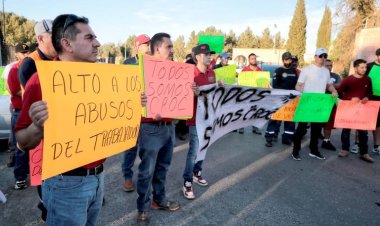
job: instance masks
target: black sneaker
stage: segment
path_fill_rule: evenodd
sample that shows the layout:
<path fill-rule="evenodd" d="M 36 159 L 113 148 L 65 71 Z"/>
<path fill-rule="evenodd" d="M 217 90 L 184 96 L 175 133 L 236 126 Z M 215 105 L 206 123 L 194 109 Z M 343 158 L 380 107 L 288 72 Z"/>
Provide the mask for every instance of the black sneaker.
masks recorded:
<path fill-rule="evenodd" d="M 273 145 L 271 141 L 267 141 L 265 145 L 267 147 L 272 147 Z"/>
<path fill-rule="evenodd" d="M 27 185 L 25 180 L 21 180 L 23 181 L 16 181 L 14 188 L 16 190 L 21 190 L 27 188 Z"/>
<path fill-rule="evenodd" d="M 299 153 L 292 153 L 292 158 L 297 161 L 300 161 L 301 159 Z"/>
<path fill-rule="evenodd" d="M 323 141 L 321 147 L 328 150 L 335 151 L 336 151 L 336 149 L 334 145 L 329 141 Z"/>
<path fill-rule="evenodd" d="M 292 145 L 292 142 L 289 140 L 282 140 L 282 144 L 287 145 Z"/>
<path fill-rule="evenodd" d="M 309 155 L 311 157 L 313 157 L 321 160 L 325 160 L 325 158 L 319 151 L 317 152 L 313 152 L 315 153 L 310 152 Z"/>

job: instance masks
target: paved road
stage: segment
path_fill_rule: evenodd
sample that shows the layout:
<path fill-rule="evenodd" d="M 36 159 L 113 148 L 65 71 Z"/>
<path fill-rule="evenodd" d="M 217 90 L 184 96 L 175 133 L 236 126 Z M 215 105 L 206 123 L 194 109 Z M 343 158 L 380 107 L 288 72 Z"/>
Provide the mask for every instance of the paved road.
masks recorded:
<path fill-rule="evenodd" d="M 192 201 L 185 200 L 181 194 L 182 176 L 187 149 L 187 144 L 176 146 L 166 185 L 168 198 L 179 200 L 182 207 L 178 212 L 172 212 L 152 211 L 152 225 L 287 225 L 380 225 L 380 207 L 375 203 L 380 202 L 380 156 L 370 153 L 377 161 L 373 164 L 366 163 L 358 159 L 357 155 L 351 154 L 347 159 L 337 158 L 337 152 L 322 151 L 328 159 L 323 161 L 311 158 L 307 155 L 308 151 L 305 139 L 301 153 L 302 161 L 298 162 L 290 158 L 291 148 L 278 143 L 272 148 L 265 147 L 263 137 L 250 133 L 247 129 L 245 134 L 231 133 L 212 145 L 204 165 L 204 175 L 210 185 L 206 187 L 194 186 L 196 199 Z M 0 152 L 0 189 L 7 194 L 8 202 L 0 206 L 0 225 L 44 225 L 39 218 L 39 212 L 36 207 L 37 197 L 35 189 L 31 188 L 21 191 L 16 191 L 12 189 L 14 181 L 11 169 L 5 166 L 7 152 Z M 121 188 L 123 180 L 120 172 L 121 154 L 106 160 L 106 203 L 100 215 L 98 225 L 134 225 L 136 214 L 136 193 L 125 193 Z M 333 143 L 339 144 L 339 135 L 336 130 L 333 134 Z"/>

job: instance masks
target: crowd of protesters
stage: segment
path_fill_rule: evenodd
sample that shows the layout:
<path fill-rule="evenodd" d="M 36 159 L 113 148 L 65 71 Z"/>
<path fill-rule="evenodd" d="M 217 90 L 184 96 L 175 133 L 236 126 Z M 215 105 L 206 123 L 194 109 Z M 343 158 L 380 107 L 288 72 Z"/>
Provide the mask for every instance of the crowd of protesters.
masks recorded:
<path fill-rule="evenodd" d="M 27 188 L 28 164 L 28 151 L 37 146 L 43 139 L 44 124 L 48 117 L 48 103 L 43 101 L 39 79 L 34 61 L 48 60 L 96 63 L 99 44 L 95 33 L 90 26 L 87 18 L 69 14 L 58 15 L 54 20 L 42 20 L 35 25 L 35 32 L 38 43 L 37 49 L 30 53 L 28 45 L 18 44 L 15 49 L 18 61 L 10 66 L 7 82 L 11 98 L 12 132 L 12 145 L 15 151 L 10 154 L 10 168 L 14 165 L 15 189 L 20 190 Z M 137 191 L 136 207 L 138 212 L 136 221 L 137 225 L 149 225 L 151 209 L 174 211 L 180 209 L 180 202 L 166 198 L 165 185 L 167 173 L 171 163 L 175 141 L 175 128 L 177 120 L 170 118 L 164 118 L 157 114 L 155 118 L 142 118 L 139 137 L 136 146 L 124 152 L 124 157 L 121 166 L 124 179 L 122 189 L 127 192 Z M 45 180 L 37 189 L 40 199 L 38 206 L 42 212 L 41 218 L 49 225 L 95 225 L 104 200 L 104 164 L 105 158 Z M 372 91 L 373 85 L 370 76 L 380 76 L 371 74 L 372 69 L 380 66 L 380 48 L 375 51 L 376 58 L 374 62 L 368 63 L 362 59 L 353 60 L 354 73 L 342 80 L 338 75 L 332 72 L 332 61 L 328 59 L 327 49 L 319 48 L 315 51 L 313 63 L 301 70 L 298 67 L 298 57 L 289 52 L 282 53 L 282 65 L 274 71 L 272 85 L 274 89 L 296 90 L 307 93 L 328 93 L 341 99 L 365 103 L 371 100 L 380 100 Z M 326 159 L 319 148 L 333 151 L 337 149 L 330 141 L 336 109 L 334 106 L 328 123 L 303 122 L 297 124 L 293 122 L 283 122 L 284 126 L 281 138 L 282 144 L 293 146 L 291 157 L 297 161 L 301 160 L 301 141 L 310 127 L 309 156 L 320 160 Z M 205 94 L 199 91 L 200 86 L 216 83 L 220 86 L 225 85 L 222 80 L 217 81 L 213 70 L 228 65 L 229 54 L 225 52 L 219 55 L 219 64 L 213 59 L 214 53 L 207 44 L 199 44 L 193 48 L 191 53 L 187 56 L 186 63 L 194 64 L 194 81 L 192 88 L 195 97 Z M 192 118 L 181 124 L 185 129 L 188 125 L 189 147 L 187 158 L 183 160 L 184 165 L 182 191 L 185 198 L 190 200 L 196 198 L 193 183 L 203 186 L 209 186 L 202 173 L 203 161 L 194 162 L 199 145 L 195 121 L 196 107 L 194 107 L 194 114 Z M 125 60 L 124 64 L 138 64 L 138 54 L 148 54 L 158 59 L 174 61 L 173 43 L 168 33 L 157 33 L 151 38 L 143 33 L 135 38 L 136 55 Z M 359 158 L 372 164 L 374 160 L 368 153 L 368 131 L 358 130 L 354 147 L 350 149 L 350 129 L 342 129 L 341 136 L 342 147 L 338 154 L 339 157 L 347 157 L 350 151 L 359 154 Z M 278 140 L 282 121 L 269 120 L 264 136 L 267 148 L 273 147 Z M 377 130 L 373 131 L 374 143 L 373 153 L 380 154 L 380 115 L 377 120 Z M 252 52 L 248 58 L 249 64 L 242 71 L 259 71 L 263 70 L 257 65 L 256 55 Z M 134 183 L 132 167 L 138 154 L 141 161 L 138 166 L 137 179 Z M 147 98 L 144 92 L 141 96 L 142 107 L 146 104 Z M 257 127 L 253 127 L 251 132 L 261 135 Z M 7 198 L 0 192 L 0 201 L 5 202 Z M 185 133 L 182 128 L 181 138 Z M 195 98 L 194 106 L 198 103 Z M 240 134 L 245 130 L 239 130 Z"/>

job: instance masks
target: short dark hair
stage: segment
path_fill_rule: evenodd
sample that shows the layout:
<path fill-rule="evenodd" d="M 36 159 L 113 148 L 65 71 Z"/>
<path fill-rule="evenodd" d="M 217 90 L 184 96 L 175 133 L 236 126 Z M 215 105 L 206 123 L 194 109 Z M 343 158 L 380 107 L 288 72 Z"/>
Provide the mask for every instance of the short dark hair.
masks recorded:
<path fill-rule="evenodd" d="M 380 56 L 380 48 L 378 48 L 375 53 L 377 55 L 375 56 Z"/>
<path fill-rule="evenodd" d="M 81 32 L 80 31 L 80 30 L 76 28 L 75 24 L 78 23 L 83 23 L 88 24 L 89 20 L 85 17 L 79 17 L 73 14 L 63 14 L 56 17 L 53 22 L 52 29 L 52 43 L 57 53 L 61 53 L 63 50 L 61 43 L 61 39 L 65 37 L 66 38 L 70 40 L 75 40 L 76 35 Z"/>
<path fill-rule="evenodd" d="M 366 64 L 367 62 L 363 59 L 358 59 L 353 62 L 353 66 L 356 68 L 357 67 L 361 64 L 363 63 Z"/>
<path fill-rule="evenodd" d="M 150 43 L 151 53 L 153 56 L 155 50 L 154 50 L 156 46 L 161 46 L 161 45 L 163 42 L 163 38 L 169 38 L 170 40 L 171 36 L 169 34 L 161 32 L 162 33 L 158 33 L 154 35 L 151 39 Z"/>
<path fill-rule="evenodd" d="M 252 56 L 256 56 L 256 54 L 252 53 L 250 54 L 249 54 L 248 58 L 250 58 Z"/>

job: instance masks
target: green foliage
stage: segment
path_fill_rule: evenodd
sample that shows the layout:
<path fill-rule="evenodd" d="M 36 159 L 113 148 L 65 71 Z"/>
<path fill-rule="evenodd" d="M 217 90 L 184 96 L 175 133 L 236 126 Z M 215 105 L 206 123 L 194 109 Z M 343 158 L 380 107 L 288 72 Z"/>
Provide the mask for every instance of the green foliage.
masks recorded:
<path fill-rule="evenodd" d="M 175 40 L 173 44 L 174 54 L 175 60 L 178 62 L 184 62 L 184 60 L 186 56 L 185 45 L 184 36 L 182 35 Z"/>
<path fill-rule="evenodd" d="M 333 47 L 330 54 L 331 58 L 334 62 L 334 70 L 341 73 L 343 75 L 347 75 L 349 70 L 350 65 L 352 60 L 352 51 L 354 48 L 356 33 L 365 27 L 380 27 L 380 20 L 378 16 L 380 11 L 376 6 L 376 0 L 340 0 L 337 5 L 340 7 L 336 9 L 338 17 L 343 17 L 343 24 L 336 38 L 333 43 Z"/>
<path fill-rule="evenodd" d="M 237 47 L 242 48 L 258 48 L 259 46 L 259 41 L 257 37 L 255 36 L 250 28 L 251 27 L 247 27 L 247 28 L 239 37 L 237 43 Z"/>
<path fill-rule="evenodd" d="M 226 39 L 225 40 L 225 44 L 224 51 L 228 52 L 232 57 L 232 52 L 233 48 L 235 48 L 237 44 L 237 40 L 236 35 L 233 30 L 230 30 L 228 35 L 225 35 Z"/>
<path fill-rule="evenodd" d="M 25 17 L 19 16 L 13 13 L 6 13 L 5 16 L 5 35 L 5 41 L 6 45 L 14 46 L 18 43 L 26 43 L 30 45 L 31 44 L 36 42 L 35 34 L 34 32 L 34 28 L 35 22 L 30 20 L 27 20 Z"/>
<path fill-rule="evenodd" d="M 305 10 L 305 4 L 304 0 L 298 0 L 296 6 L 293 17 L 291 23 L 288 35 L 288 39 L 287 43 L 286 48 L 289 51 L 294 55 L 297 55 L 299 59 L 300 64 L 302 65 L 304 61 L 303 57 L 305 53 L 306 47 L 306 30 L 307 20 Z"/>
<path fill-rule="evenodd" d="M 328 50 L 329 50 L 330 46 L 331 38 L 331 33 L 332 23 L 331 12 L 329 8 L 327 7 L 326 6 L 318 31 L 318 35 L 317 39 L 316 48 L 324 48 Z"/>
<path fill-rule="evenodd" d="M 285 38 L 284 40 L 281 36 L 281 33 L 279 32 L 277 32 L 275 36 L 274 41 L 275 49 L 280 49 L 284 48 L 285 42 Z"/>
<path fill-rule="evenodd" d="M 194 32 L 196 31 L 192 31 L 190 35 L 189 40 L 186 45 L 186 52 L 189 53 L 190 53 L 192 48 L 196 46 L 198 43 L 198 35 Z"/>
<path fill-rule="evenodd" d="M 269 28 L 265 28 L 262 33 L 262 35 L 260 39 L 260 48 L 264 48 L 268 49 L 269 48 L 273 48 L 274 46 L 274 42 L 272 36 L 271 36 Z"/>

